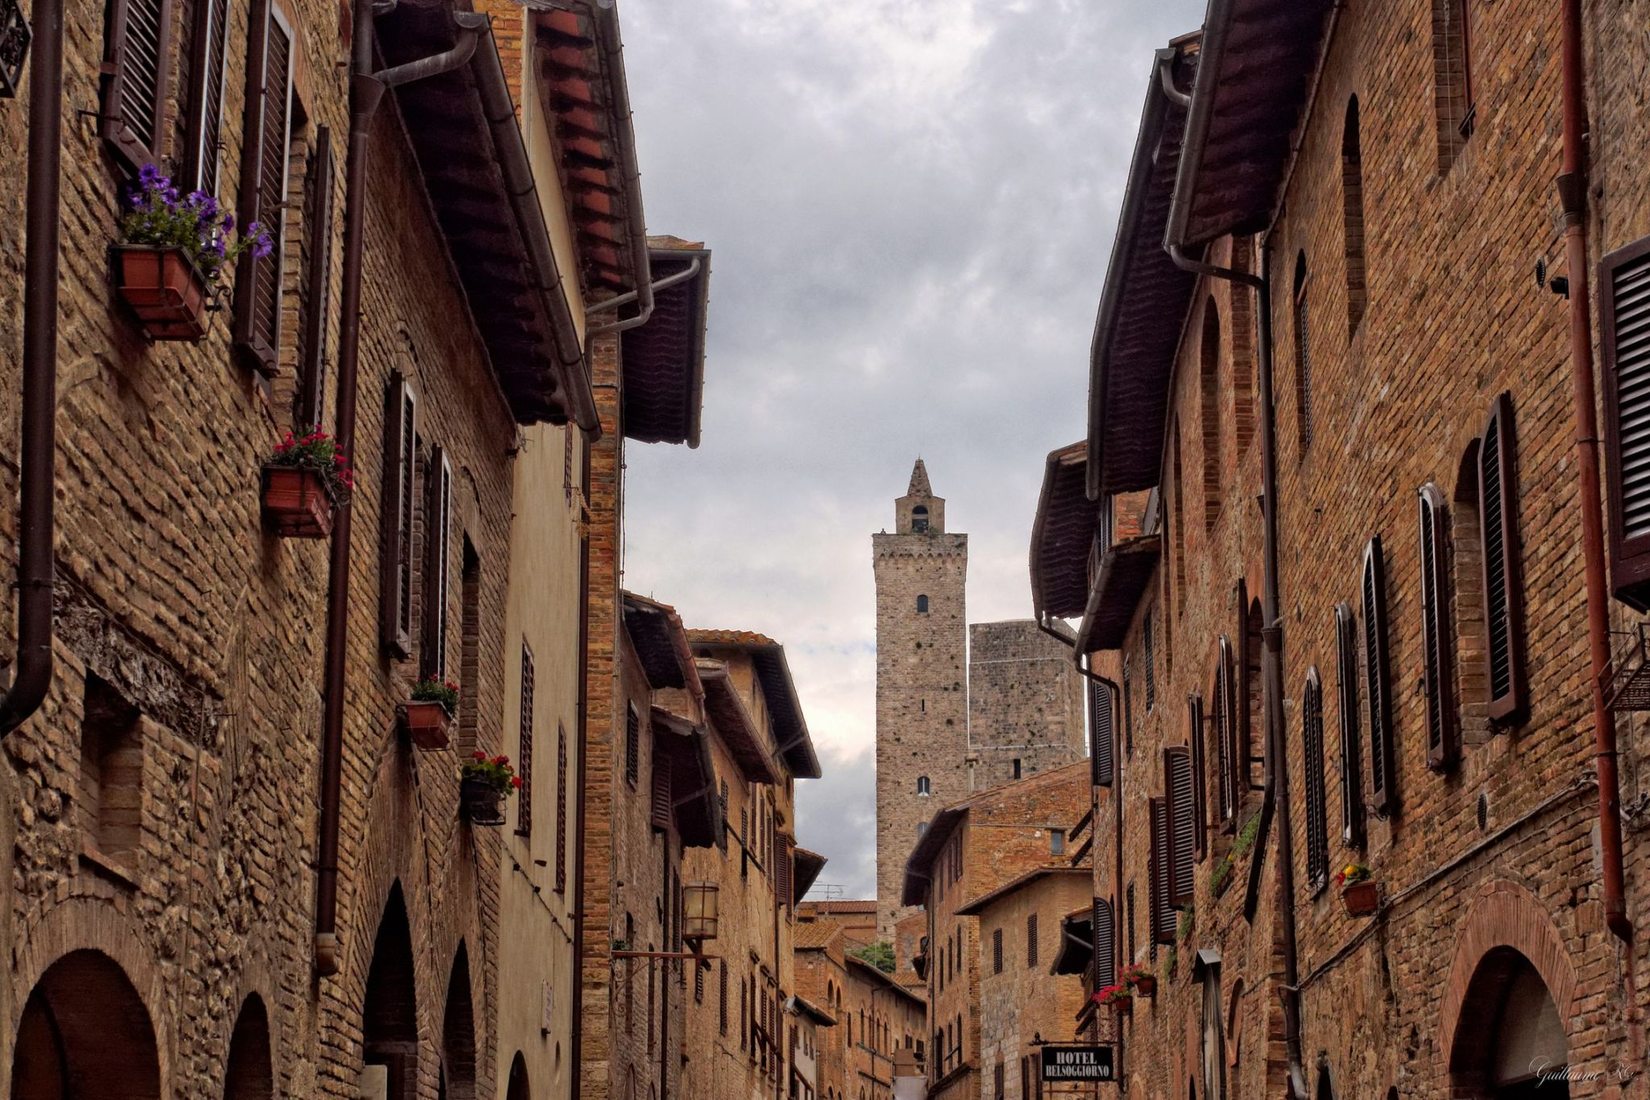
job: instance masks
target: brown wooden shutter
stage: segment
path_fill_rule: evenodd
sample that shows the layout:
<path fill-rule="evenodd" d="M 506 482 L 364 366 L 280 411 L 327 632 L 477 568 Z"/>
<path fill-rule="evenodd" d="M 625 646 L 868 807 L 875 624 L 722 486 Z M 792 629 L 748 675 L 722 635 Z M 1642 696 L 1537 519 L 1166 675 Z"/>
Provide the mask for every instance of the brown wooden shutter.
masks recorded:
<path fill-rule="evenodd" d="M 663 832 L 669 832 L 672 816 L 672 779 L 668 752 L 655 751 L 653 755 L 650 822 L 653 828 Z"/>
<path fill-rule="evenodd" d="M 1346 602 L 1339 602 L 1334 611 L 1337 658 L 1337 702 L 1339 714 L 1341 757 L 1342 840 L 1351 847 L 1362 848 L 1364 843 L 1364 818 L 1360 739 L 1358 735 L 1357 656 L 1356 626 L 1352 610 Z"/>
<path fill-rule="evenodd" d="M 444 448 L 437 446 L 432 448 L 425 502 L 423 571 L 421 581 L 422 606 L 421 639 L 421 656 L 424 676 L 443 679 L 447 676 L 447 639 L 449 623 L 452 469 Z"/>
<path fill-rule="evenodd" d="M 1483 547 L 1483 571 L 1489 692 L 1488 715 L 1493 720 L 1513 720 L 1523 715 L 1526 701 L 1524 658 L 1523 597 L 1519 563 L 1518 497 L 1513 414 L 1510 394 L 1499 395 L 1482 436 L 1479 452 L 1479 500 Z"/>
<path fill-rule="evenodd" d="M 1258 639 L 1252 637 L 1249 618 L 1249 598 L 1245 579 L 1238 579 L 1234 591 L 1237 618 L 1236 647 L 1234 651 L 1233 700 L 1233 754 L 1231 762 L 1233 770 L 1233 803 L 1234 819 L 1240 813 L 1252 780 L 1251 762 L 1253 726 L 1250 694 L 1254 689 L 1252 658 L 1258 648 Z"/>
<path fill-rule="evenodd" d="M 519 746 L 516 773 L 522 781 L 515 800 L 517 804 L 517 820 L 516 831 L 518 835 L 530 836 L 532 827 L 532 790 L 534 735 L 535 674 L 533 655 L 527 644 L 523 641 L 520 658 Z"/>
<path fill-rule="evenodd" d="M 567 806 L 569 786 L 568 777 L 568 746 L 565 728 L 558 724 L 556 816 L 555 891 L 563 894 L 566 888 L 567 840 Z"/>
<path fill-rule="evenodd" d="M 411 386 L 402 375 L 393 372 L 386 390 L 384 442 L 384 475 L 381 501 L 380 594 L 380 637 L 382 648 L 394 658 L 405 659 L 411 655 L 412 591 L 412 535 L 414 519 L 417 403 Z"/>
<path fill-rule="evenodd" d="M 1436 486 L 1429 484 L 1418 490 L 1418 522 L 1421 586 L 1423 681 L 1426 707 L 1429 767 L 1439 770 L 1451 769 L 1458 758 L 1458 737 L 1452 685 L 1448 568 L 1445 550 L 1446 511 L 1443 496 Z"/>
<path fill-rule="evenodd" d="M 1114 709 L 1113 689 L 1107 684 L 1099 681 L 1089 681 L 1090 707 L 1091 781 L 1095 786 L 1113 786 L 1115 776 Z"/>
<path fill-rule="evenodd" d="M 1192 820 L 1194 852 L 1197 859 L 1201 860 L 1207 852 L 1207 812 L 1205 726 L 1203 699 L 1197 692 L 1188 695 L 1188 737 L 1192 785 Z"/>
<path fill-rule="evenodd" d="M 305 179 L 305 198 L 306 264 L 304 277 L 302 341 L 298 364 L 300 388 L 299 422 L 307 426 L 319 426 L 324 417 L 331 265 L 334 161 L 329 127 L 319 126 Z"/>
<path fill-rule="evenodd" d="M 1170 873 L 1169 823 L 1166 804 L 1162 798 L 1148 798 L 1149 824 L 1149 848 L 1150 910 L 1151 942 L 1155 944 L 1174 944 L 1177 917 L 1171 902 Z"/>
<path fill-rule="evenodd" d="M 1610 514 L 1611 578 L 1616 596 L 1639 612 L 1650 611 L 1650 236 L 1606 255 L 1599 265 L 1600 333 Z"/>
<path fill-rule="evenodd" d="M 1170 908 L 1187 908 L 1193 904 L 1195 851 L 1192 772 L 1188 751 L 1184 746 L 1163 749 L 1165 819 L 1167 823 L 1165 846 L 1167 857 L 1167 903 Z"/>
<path fill-rule="evenodd" d="M 273 249 L 262 259 L 249 250 L 243 254 L 237 271 L 234 300 L 236 343 L 250 367 L 271 375 L 278 367 L 286 196 L 292 103 L 293 30 L 277 7 L 271 5 L 260 39 L 255 27 L 249 60 L 246 125 L 244 129 L 239 226 L 244 232 L 255 222 L 268 234 Z"/>
<path fill-rule="evenodd" d="M 1370 772 L 1371 807 L 1378 813 L 1391 817 L 1398 809 L 1389 692 L 1390 680 L 1386 638 L 1384 568 L 1381 540 L 1378 535 L 1372 537 L 1365 548 L 1362 576 L 1363 630 L 1363 654 L 1366 688 L 1366 715 L 1371 753 Z"/>
<path fill-rule="evenodd" d="M 796 902 L 793 896 L 793 870 L 791 854 L 791 846 L 785 837 L 779 836 L 775 856 L 777 868 L 778 885 L 776 891 L 781 904 L 789 908 Z"/>
<path fill-rule="evenodd" d="M 1324 757 L 1322 691 L 1318 672 L 1315 667 L 1309 670 L 1302 696 L 1303 767 L 1306 837 L 1307 877 L 1311 889 L 1315 891 L 1327 883 L 1328 853 L 1325 762 Z"/>
<path fill-rule="evenodd" d="M 211 195 L 217 194 L 221 153 L 224 89 L 226 72 L 226 31 L 230 7 L 228 0 L 195 0 L 191 14 L 189 47 L 181 62 L 187 67 L 182 75 L 187 98 L 182 136 L 184 144 L 174 157 L 174 161 L 183 166 L 180 191 L 199 190 Z"/>
<path fill-rule="evenodd" d="M 992 930 L 993 974 L 1001 974 L 1003 970 L 1003 938 L 1001 928 Z"/>
<path fill-rule="evenodd" d="M 160 166 L 166 152 L 165 113 L 170 91 L 172 39 L 174 16 L 173 0 L 111 0 L 106 28 L 105 56 L 101 69 L 100 133 L 122 165 L 134 171 L 146 164 Z"/>
<path fill-rule="evenodd" d="M 633 787 L 639 780 L 640 720 L 638 712 L 634 704 L 627 707 L 625 757 L 625 778 Z"/>
<path fill-rule="evenodd" d="M 1116 931 L 1113 907 L 1108 900 L 1096 897 L 1093 901 L 1092 923 L 1093 937 L 1093 988 L 1098 989 L 1115 981 L 1116 941 Z"/>
<path fill-rule="evenodd" d="M 1230 639 L 1222 634 L 1219 639 L 1215 691 L 1216 715 L 1214 733 L 1217 755 L 1218 814 L 1221 831 L 1229 834 L 1234 832 L 1238 794 L 1236 756 L 1237 702 L 1233 651 Z"/>
<path fill-rule="evenodd" d="M 1155 668 L 1154 625 L 1155 607 L 1147 612 L 1142 625 L 1143 659 L 1144 668 L 1145 702 L 1146 711 L 1150 712 L 1155 707 Z"/>
<path fill-rule="evenodd" d="M 1027 968 L 1035 968 L 1038 963 L 1039 954 L 1038 933 L 1038 916 L 1035 912 L 1027 916 Z"/>

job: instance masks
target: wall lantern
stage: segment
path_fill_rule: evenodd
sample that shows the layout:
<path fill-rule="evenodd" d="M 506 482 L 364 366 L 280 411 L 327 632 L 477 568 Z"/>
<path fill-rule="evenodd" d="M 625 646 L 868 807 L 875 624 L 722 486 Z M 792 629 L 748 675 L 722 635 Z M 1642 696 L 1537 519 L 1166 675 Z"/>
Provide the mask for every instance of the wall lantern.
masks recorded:
<path fill-rule="evenodd" d="M 0 0 L 0 98 L 15 98 L 22 77 L 24 64 L 31 40 L 30 27 L 22 12 L 21 0 Z"/>
<path fill-rule="evenodd" d="M 716 938 L 718 922 L 719 886 L 713 883 L 690 883 L 684 885 L 683 894 L 684 916 L 682 935 L 687 940 L 710 940 Z"/>

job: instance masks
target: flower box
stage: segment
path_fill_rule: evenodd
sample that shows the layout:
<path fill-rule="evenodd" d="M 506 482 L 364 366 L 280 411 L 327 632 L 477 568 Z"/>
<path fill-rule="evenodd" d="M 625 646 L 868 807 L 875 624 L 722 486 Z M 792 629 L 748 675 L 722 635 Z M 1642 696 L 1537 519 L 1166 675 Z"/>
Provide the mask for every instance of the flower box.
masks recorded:
<path fill-rule="evenodd" d="M 1141 997 L 1150 998 L 1154 997 L 1157 987 L 1157 979 L 1155 975 L 1147 973 L 1143 973 L 1130 978 L 1130 983 L 1133 987 L 1135 992 Z"/>
<path fill-rule="evenodd" d="M 505 821 L 501 806 L 506 793 L 496 785 L 482 778 L 467 776 L 461 780 L 460 797 L 461 809 L 465 818 L 473 825 L 486 826 L 502 826 Z"/>
<path fill-rule="evenodd" d="M 199 341 L 206 333 L 208 295 L 204 277 L 182 248 L 126 244 L 113 246 L 117 291 L 140 321 L 145 332 L 152 341 Z"/>
<path fill-rule="evenodd" d="M 326 476 L 314 468 L 266 465 L 262 470 L 261 504 L 265 526 L 282 537 L 318 539 L 325 538 L 331 533 L 334 501 Z"/>
<path fill-rule="evenodd" d="M 1358 918 L 1372 916 L 1380 909 L 1380 892 L 1378 883 L 1368 879 L 1344 885 L 1341 891 L 1343 903 L 1349 916 Z"/>
<path fill-rule="evenodd" d="M 441 702 L 432 700 L 410 700 L 397 708 L 399 722 L 417 748 L 427 751 L 437 751 L 447 748 L 450 742 L 451 714 Z"/>
<path fill-rule="evenodd" d="M 1109 1006 L 1119 1018 L 1132 1016 L 1132 997 L 1120 997 L 1109 1002 Z"/>

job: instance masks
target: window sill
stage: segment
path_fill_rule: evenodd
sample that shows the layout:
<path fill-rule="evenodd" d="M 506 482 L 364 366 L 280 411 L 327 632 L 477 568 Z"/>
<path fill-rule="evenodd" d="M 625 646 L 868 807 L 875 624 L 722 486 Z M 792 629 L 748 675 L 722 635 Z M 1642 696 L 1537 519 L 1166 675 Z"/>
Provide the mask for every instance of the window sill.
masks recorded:
<path fill-rule="evenodd" d="M 79 854 L 79 859 L 82 866 L 86 867 L 125 890 L 135 892 L 139 885 L 137 878 L 124 864 L 98 850 L 89 843 L 84 843 Z"/>

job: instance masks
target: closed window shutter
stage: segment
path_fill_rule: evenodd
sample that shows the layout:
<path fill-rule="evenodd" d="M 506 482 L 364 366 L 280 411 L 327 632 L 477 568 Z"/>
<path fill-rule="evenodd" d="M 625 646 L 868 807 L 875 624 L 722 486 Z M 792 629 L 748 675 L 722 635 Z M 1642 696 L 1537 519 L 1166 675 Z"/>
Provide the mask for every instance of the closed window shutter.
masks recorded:
<path fill-rule="evenodd" d="M 1195 851 L 1192 772 L 1188 750 L 1182 746 L 1163 750 L 1165 794 L 1165 815 L 1168 826 L 1166 841 L 1167 863 L 1167 903 L 1170 908 L 1188 908 L 1193 904 Z"/>
<path fill-rule="evenodd" d="M 1370 770 L 1371 807 L 1378 813 L 1390 816 L 1396 812 L 1397 804 L 1389 693 L 1389 671 L 1386 638 L 1384 574 L 1381 540 L 1377 534 L 1366 544 L 1362 574 L 1363 633 L 1363 655 L 1366 689 L 1366 715 L 1371 753 Z"/>
<path fill-rule="evenodd" d="M 269 237 L 273 249 L 262 259 L 249 250 L 242 254 L 235 285 L 235 339 L 251 367 L 269 375 L 278 365 L 286 192 L 292 103 L 292 29 L 278 9 L 271 5 L 260 44 L 255 39 L 249 59 L 248 107 L 243 145 L 240 224 L 244 228 L 256 222 Z M 262 80 L 255 62 L 262 55 Z"/>
<path fill-rule="evenodd" d="M 429 479 L 426 488 L 422 590 L 422 627 L 421 650 L 424 676 L 445 680 L 447 673 L 447 651 L 451 526 L 452 468 L 444 448 L 432 447 Z"/>
<path fill-rule="evenodd" d="M 671 773 L 668 754 L 655 751 L 653 758 L 651 812 L 651 823 L 653 828 L 660 831 L 669 831 L 672 813 L 672 792 Z"/>
<path fill-rule="evenodd" d="M 1144 621 L 1142 630 L 1143 644 L 1143 660 L 1145 668 L 1145 706 L 1148 712 L 1155 706 L 1155 669 L 1153 611 L 1148 611 Z"/>
<path fill-rule="evenodd" d="M 1038 961 L 1038 915 L 1034 913 L 1027 916 L 1027 968 L 1036 968 Z"/>
<path fill-rule="evenodd" d="M 1112 786 L 1115 774 L 1114 715 L 1114 701 L 1110 685 L 1097 681 L 1090 681 L 1090 726 L 1092 783 L 1097 786 Z"/>
<path fill-rule="evenodd" d="M 994 929 L 992 935 L 993 965 L 993 974 L 999 974 L 1003 973 L 1003 935 L 1001 929 Z"/>
<path fill-rule="evenodd" d="M 1310 888 L 1316 891 L 1327 883 L 1328 849 L 1325 764 L 1323 738 L 1323 716 L 1321 683 L 1317 670 L 1313 668 L 1309 671 L 1302 697 L 1303 760 L 1306 819 L 1307 878 Z"/>
<path fill-rule="evenodd" d="M 227 0 L 195 0 L 190 18 L 190 46 L 181 60 L 186 67 L 181 77 L 187 91 L 182 148 L 174 159 L 184 166 L 182 190 L 199 190 L 215 195 L 218 187 L 221 155 L 223 98 L 226 69 L 226 30 L 230 6 Z"/>
<path fill-rule="evenodd" d="M 1116 931 L 1113 907 L 1107 899 L 1095 898 L 1093 902 L 1092 928 L 1093 932 L 1093 988 L 1098 989 L 1114 982 L 1116 954 Z"/>
<path fill-rule="evenodd" d="M 174 15 L 173 0 L 112 0 L 106 31 L 106 51 L 103 63 L 100 132 L 117 159 L 133 171 L 147 164 L 159 165 L 165 153 L 164 118 L 169 91 Z"/>
<path fill-rule="evenodd" d="M 1616 596 L 1641 613 L 1650 609 L 1650 241 L 1648 237 L 1605 256 L 1600 266 L 1600 328 L 1610 512 L 1611 577 Z"/>
<path fill-rule="evenodd" d="M 1232 724 L 1233 728 L 1233 803 L 1234 819 L 1241 810 L 1243 801 L 1250 786 L 1252 774 L 1251 764 L 1252 734 L 1251 692 L 1254 688 L 1251 656 L 1258 656 L 1258 639 L 1253 638 L 1248 615 L 1249 601 L 1246 582 L 1240 578 L 1234 590 L 1237 619 L 1236 648 L 1233 654 L 1234 663 Z"/>
<path fill-rule="evenodd" d="M 1337 603 L 1334 611 L 1337 655 L 1337 699 L 1340 729 L 1341 761 L 1342 840 L 1351 847 L 1362 848 L 1364 843 L 1364 819 L 1360 739 L 1358 735 L 1357 649 L 1356 627 L 1352 610 L 1347 603 Z"/>
<path fill-rule="evenodd" d="M 1237 792 L 1236 781 L 1236 686 L 1234 680 L 1234 657 L 1230 639 L 1223 635 L 1219 638 L 1215 690 L 1216 718 L 1214 728 L 1217 759 L 1217 784 L 1219 821 L 1223 832 L 1230 833 L 1235 830 Z"/>
<path fill-rule="evenodd" d="M 625 778 L 633 787 L 639 780 L 640 721 L 637 709 L 632 705 L 627 708 L 625 758 Z"/>
<path fill-rule="evenodd" d="M 1177 917 L 1171 902 L 1170 875 L 1169 824 L 1166 805 L 1162 798 L 1148 798 L 1150 846 L 1149 857 L 1151 943 L 1156 944 L 1174 944 Z"/>
<path fill-rule="evenodd" d="M 522 783 L 517 793 L 517 834 L 525 836 L 530 835 L 532 826 L 532 789 L 534 734 L 535 671 L 532 652 L 524 641 L 521 649 L 520 688 L 519 748 L 516 772 Z"/>
<path fill-rule="evenodd" d="M 334 163 L 329 128 L 322 126 L 317 129 L 316 141 L 306 174 L 304 223 L 308 237 L 304 279 L 302 343 L 299 359 L 300 389 L 299 422 L 309 426 L 319 426 L 324 416 L 332 241 L 333 187 Z"/>
<path fill-rule="evenodd" d="M 1194 854 L 1199 861 L 1207 851 L 1207 813 L 1205 726 L 1203 700 L 1201 694 L 1193 693 L 1188 696 L 1188 737 L 1192 786 L 1191 805 Z"/>
<path fill-rule="evenodd" d="M 778 884 L 776 892 L 780 903 L 788 908 L 794 904 L 793 889 L 792 861 L 790 855 L 790 844 L 784 837 L 780 837 L 776 849 L 776 863 L 778 874 Z"/>
<path fill-rule="evenodd" d="M 1458 758 L 1457 727 L 1452 688 L 1451 649 L 1449 623 L 1449 589 L 1444 537 L 1446 513 L 1442 494 L 1430 483 L 1418 491 L 1418 524 L 1421 582 L 1423 680 L 1426 707 L 1429 767 L 1440 770 L 1451 768 Z"/>
<path fill-rule="evenodd" d="M 564 894 L 566 887 L 567 839 L 567 805 L 569 785 L 568 778 L 568 747 L 565 729 L 558 724 L 556 816 L 555 891 Z"/>
<path fill-rule="evenodd" d="M 1504 392 L 1497 400 L 1482 437 L 1479 453 L 1479 498 L 1483 543 L 1483 571 L 1489 692 L 1488 717 L 1507 721 L 1523 714 L 1525 705 L 1523 607 L 1519 560 L 1517 476 L 1514 461 L 1513 415 L 1510 396 Z"/>
<path fill-rule="evenodd" d="M 381 500 L 380 624 L 381 644 L 387 653 L 402 660 L 411 654 L 412 536 L 414 513 L 416 442 L 416 399 L 410 384 L 398 373 L 394 373 L 386 389 L 383 494 Z"/>

